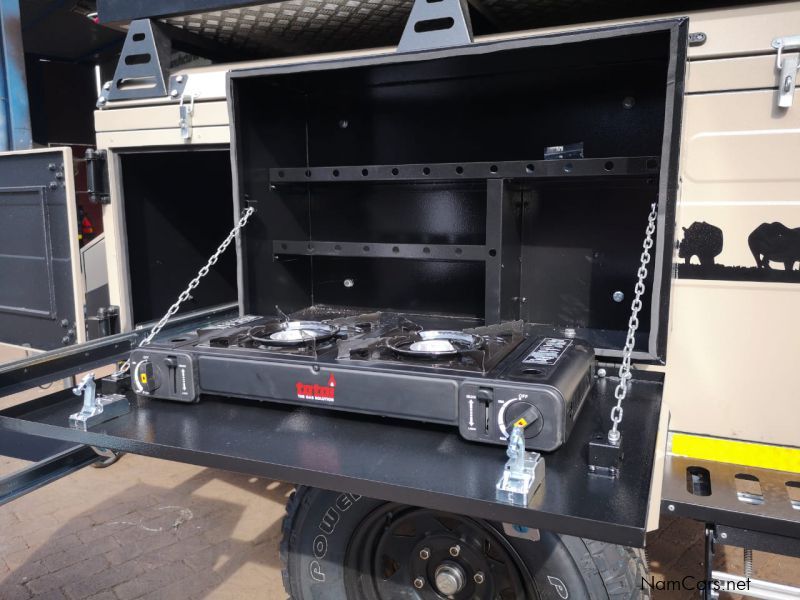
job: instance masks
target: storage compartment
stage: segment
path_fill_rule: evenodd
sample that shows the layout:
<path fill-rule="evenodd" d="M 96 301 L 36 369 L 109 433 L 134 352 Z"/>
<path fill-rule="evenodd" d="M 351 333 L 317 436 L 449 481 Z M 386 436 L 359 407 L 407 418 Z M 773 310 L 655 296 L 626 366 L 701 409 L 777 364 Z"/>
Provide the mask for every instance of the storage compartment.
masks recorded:
<path fill-rule="evenodd" d="M 230 158 L 228 149 L 198 150 L 194 149 L 120 154 L 130 282 L 130 295 L 133 325 L 137 325 L 159 319 L 175 301 L 229 232 L 233 224 Z M 219 261 L 178 312 L 196 311 L 237 301 L 235 252 L 230 248 Z"/>
<path fill-rule="evenodd" d="M 238 203 L 258 208 L 243 236 L 243 300 L 245 313 L 274 314 L 276 304 L 287 313 L 318 305 L 439 313 L 480 318 L 488 324 L 516 318 L 574 328 L 602 353 L 617 354 L 624 342 L 650 204 L 659 202 L 658 227 L 636 345 L 639 358 L 663 359 L 674 214 L 677 156 L 672 141 L 678 130 L 686 31 L 681 19 L 648 24 L 415 53 L 242 70 L 231 74 Z"/>

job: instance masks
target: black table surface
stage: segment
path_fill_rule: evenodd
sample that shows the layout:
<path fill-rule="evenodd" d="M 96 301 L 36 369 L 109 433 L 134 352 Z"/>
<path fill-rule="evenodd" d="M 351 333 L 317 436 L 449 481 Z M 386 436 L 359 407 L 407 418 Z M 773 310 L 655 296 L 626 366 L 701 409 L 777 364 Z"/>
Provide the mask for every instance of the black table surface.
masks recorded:
<path fill-rule="evenodd" d="M 13 431 L 238 472 L 538 528 L 632 546 L 643 546 L 663 385 L 653 381 L 634 381 L 629 390 L 622 424 L 624 460 L 618 479 L 588 473 L 586 445 L 593 434 L 607 431 L 616 379 L 598 379 L 567 443 L 558 450 L 545 455 L 545 479 L 528 508 L 495 501 L 495 486 L 506 462 L 505 447 L 465 442 L 453 428 L 267 403 L 250 402 L 219 398 L 204 398 L 199 404 L 185 404 L 132 397 L 132 412 L 82 432 L 68 427 L 68 416 L 80 409 L 81 401 L 69 391 L 59 392 L 0 411 L 1 436 Z"/>

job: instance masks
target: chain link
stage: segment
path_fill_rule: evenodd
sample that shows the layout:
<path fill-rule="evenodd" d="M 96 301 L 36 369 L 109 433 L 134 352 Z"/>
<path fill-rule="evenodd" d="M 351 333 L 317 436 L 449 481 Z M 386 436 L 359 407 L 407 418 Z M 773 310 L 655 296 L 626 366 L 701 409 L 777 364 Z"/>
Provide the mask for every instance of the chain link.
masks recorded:
<path fill-rule="evenodd" d="M 635 343 L 635 335 L 639 325 L 638 314 L 643 307 L 641 298 L 645 291 L 645 286 L 644 282 L 648 275 L 647 266 L 651 259 L 650 250 L 653 245 L 652 237 L 655 231 L 657 215 L 657 204 L 653 202 L 648 218 L 648 222 L 640 260 L 640 264 L 637 274 L 638 280 L 634 288 L 635 295 L 631 305 L 631 315 L 629 319 L 627 337 L 622 353 L 622 362 L 619 369 L 619 382 L 614 392 L 617 403 L 612 409 L 611 414 L 612 427 L 608 433 L 608 441 L 613 444 L 618 444 L 621 436 L 619 426 L 623 418 L 623 411 L 622 404 L 627 394 L 628 386 L 631 375 L 630 371 L 631 363 L 631 358 Z"/>
<path fill-rule="evenodd" d="M 238 222 L 219 246 L 207 262 L 198 272 L 195 278 L 191 280 L 186 289 L 181 292 L 177 299 L 137 347 L 142 347 L 148 345 L 178 311 L 183 303 L 191 297 L 191 292 L 199 286 L 201 279 L 205 277 L 234 239 L 242 228 L 246 225 L 250 217 L 254 212 L 254 208 L 248 207 L 243 213 Z M 121 366 L 117 373 L 127 372 L 130 368 L 130 360 L 128 359 Z"/>

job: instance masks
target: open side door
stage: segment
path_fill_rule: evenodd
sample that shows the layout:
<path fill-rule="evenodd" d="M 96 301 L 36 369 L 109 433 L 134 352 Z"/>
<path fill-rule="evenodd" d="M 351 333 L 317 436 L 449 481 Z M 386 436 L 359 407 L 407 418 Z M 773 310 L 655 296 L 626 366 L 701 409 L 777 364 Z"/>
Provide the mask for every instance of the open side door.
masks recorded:
<path fill-rule="evenodd" d="M 41 149 L 0 154 L 0 283 L 0 342 L 48 350 L 84 341 L 83 284 L 80 272 L 72 149 L 65 148 Z"/>

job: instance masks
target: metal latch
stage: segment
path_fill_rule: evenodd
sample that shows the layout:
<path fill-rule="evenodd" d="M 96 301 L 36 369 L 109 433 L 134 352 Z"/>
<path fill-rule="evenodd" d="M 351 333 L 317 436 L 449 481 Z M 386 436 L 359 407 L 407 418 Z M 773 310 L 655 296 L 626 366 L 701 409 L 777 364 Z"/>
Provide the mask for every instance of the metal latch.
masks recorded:
<path fill-rule="evenodd" d="M 179 107 L 179 125 L 182 140 L 189 140 L 192 136 L 192 119 L 194 107 L 195 95 L 185 94 L 181 96 Z M 184 103 L 188 95 L 189 103 Z"/>
<path fill-rule="evenodd" d="M 86 162 L 87 174 L 87 189 L 89 200 L 94 203 L 99 204 L 110 204 L 110 195 L 107 166 L 107 154 L 105 150 L 97 150 L 90 148 L 86 150 L 84 157 Z"/>
<path fill-rule="evenodd" d="M 81 411 L 70 415 L 69 423 L 72 428 L 86 430 L 90 427 L 128 413 L 130 409 L 130 405 L 126 396 L 119 394 L 97 395 L 95 378 L 93 373 L 89 373 L 83 379 L 79 385 L 73 389 L 73 393 L 78 396 L 83 395 L 83 405 Z"/>
<path fill-rule="evenodd" d="M 522 506 L 528 506 L 534 494 L 544 480 L 544 458 L 537 452 L 526 452 L 525 447 L 524 427 L 516 423 L 510 436 L 506 453 L 509 458 L 505 465 L 504 470 L 496 485 L 496 500 Z"/>
<path fill-rule="evenodd" d="M 772 41 L 772 47 L 777 50 L 776 63 L 776 69 L 780 72 L 778 88 L 779 93 L 778 106 L 783 108 L 787 108 L 792 106 L 798 70 L 800 70 L 800 35 L 777 38 Z"/>

